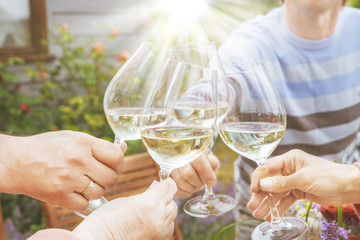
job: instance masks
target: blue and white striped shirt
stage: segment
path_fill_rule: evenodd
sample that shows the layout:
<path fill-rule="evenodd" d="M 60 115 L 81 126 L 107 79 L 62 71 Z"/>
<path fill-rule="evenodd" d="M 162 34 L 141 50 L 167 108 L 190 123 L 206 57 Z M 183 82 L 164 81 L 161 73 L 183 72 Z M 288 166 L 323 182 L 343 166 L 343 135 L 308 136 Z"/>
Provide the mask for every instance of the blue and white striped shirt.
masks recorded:
<path fill-rule="evenodd" d="M 359 143 L 357 136 L 360 125 L 360 26 L 360 10 L 348 7 L 343 7 L 340 12 L 335 31 L 331 36 L 321 40 L 309 40 L 301 38 L 295 35 L 288 29 L 284 20 L 283 7 L 273 10 L 264 16 L 260 16 L 243 24 L 237 29 L 232 34 L 218 50 L 226 69 L 229 64 L 235 65 L 243 59 L 258 57 L 263 61 L 265 69 L 284 102 L 287 114 L 288 124 L 283 140 L 273 154 L 280 154 L 294 148 L 301 149 L 311 154 L 338 161 L 344 156 L 345 162 L 349 163 L 360 159 L 357 147 Z"/>

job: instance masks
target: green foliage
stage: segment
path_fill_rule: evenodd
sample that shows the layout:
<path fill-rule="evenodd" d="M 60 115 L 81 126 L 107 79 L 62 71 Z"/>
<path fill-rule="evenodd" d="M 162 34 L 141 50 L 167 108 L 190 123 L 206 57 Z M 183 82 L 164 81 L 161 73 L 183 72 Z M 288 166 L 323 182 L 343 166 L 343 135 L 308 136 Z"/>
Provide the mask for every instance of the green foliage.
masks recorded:
<path fill-rule="evenodd" d="M 110 62 L 105 55 L 105 46 L 101 43 L 96 43 L 90 39 L 87 43 L 79 44 L 63 24 L 57 28 L 50 38 L 51 44 L 60 48 L 62 53 L 53 63 L 40 61 L 24 67 L 24 73 L 19 72 L 24 60 L 14 57 L 9 59 L 5 62 L 0 62 L 0 131 L 17 135 L 30 135 L 48 131 L 62 130 L 64 129 L 81 131 L 109 141 L 113 141 L 114 135 L 107 122 L 103 109 L 103 98 L 106 87 L 123 62 Z M 22 233 L 31 232 L 43 227 L 42 215 L 39 202 L 26 196 L 18 195 L 2 194 L 4 217 L 10 220 L 16 230 Z M 141 141 L 130 141 L 128 145 L 128 150 L 125 154 L 130 154 L 145 151 Z M 25 81 L 19 77 L 26 74 L 31 81 Z M 19 75 L 10 72 L 15 67 Z"/>
<path fill-rule="evenodd" d="M 349 0 L 348 2 L 348 6 L 349 5 L 356 8 L 360 8 L 360 1 L 358 0 Z"/>

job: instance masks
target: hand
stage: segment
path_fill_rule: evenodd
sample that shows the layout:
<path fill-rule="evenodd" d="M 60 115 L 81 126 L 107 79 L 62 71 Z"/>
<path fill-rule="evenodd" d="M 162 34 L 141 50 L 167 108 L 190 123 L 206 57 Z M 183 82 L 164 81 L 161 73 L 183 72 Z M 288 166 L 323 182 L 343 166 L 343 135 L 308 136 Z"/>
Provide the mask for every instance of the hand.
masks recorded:
<path fill-rule="evenodd" d="M 73 210 L 79 210 L 88 208 L 88 201 L 100 198 L 104 193 L 105 188 L 110 187 L 116 184 L 120 172 L 123 166 L 124 158 L 123 152 L 126 150 L 126 143 L 120 148 L 112 143 L 89 135 L 84 133 L 69 131 L 57 131 L 26 137 L 17 137 L 2 135 L 0 137 L 0 143 L 1 149 L 8 149 L 8 157 L 0 158 L 1 170 L 0 175 L 2 180 L 0 184 L 0 189 L 4 192 L 25 194 L 41 200 Z M 94 187 L 90 193 L 84 196 L 80 193 L 85 191 L 89 185 L 90 179 L 95 182 Z"/>
<path fill-rule="evenodd" d="M 154 181 L 147 191 L 138 195 L 126 198 L 119 198 L 109 202 L 98 209 L 88 216 L 73 232 L 83 239 L 92 240 L 97 239 L 101 240 L 105 239 L 112 240 L 144 240 L 142 239 L 157 240 L 170 239 L 174 231 L 174 223 L 177 213 L 177 208 L 176 204 L 173 200 L 174 195 L 177 191 L 175 182 L 169 178 L 159 182 Z"/>
<path fill-rule="evenodd" d="M 171 177 L 173 178 L 177 185 L 178 189 L 176 195 L 182 197 L 188 197 L 194 193 L 200 191 L 206 185 L 212 187 L 216 185 L 216 172 L 219 167 L 219 162 L 218 158 L 214 155 L 210 149 L 203 154 L 198 158 L 194 160 L 189 164 L 188 164 L 183 167 L 176 169 L 171 173 Z"/>
<path fill-rule="evenodd" d="M 278 201 L 278 208 L 280 215 L 284 212 L 298 199 L 307 199 L 325 205 L 336 205 L 358 201 L 354 195 L 359 194 L 348 190 L 351 190 L 351 185 L 355 185 L 354 179 L 360 179 L 360 173 L 356 166 L 340 164 L 317 157 L 311 155 L 299 150 L 292 150 L 282 155 L 269 159 L 267 165 L 269 177 L 261 179 L 259 166 L 251 176 L 251 190 L 253 193 L 247 207 L 255 212 L 252 214 L 257 218 L 262 218 L 266 216 L 266 220 L 270 220 L 269 207 L 266 201 L 262 202 L 267 193 L 273 193 L 275 201 Z"/>

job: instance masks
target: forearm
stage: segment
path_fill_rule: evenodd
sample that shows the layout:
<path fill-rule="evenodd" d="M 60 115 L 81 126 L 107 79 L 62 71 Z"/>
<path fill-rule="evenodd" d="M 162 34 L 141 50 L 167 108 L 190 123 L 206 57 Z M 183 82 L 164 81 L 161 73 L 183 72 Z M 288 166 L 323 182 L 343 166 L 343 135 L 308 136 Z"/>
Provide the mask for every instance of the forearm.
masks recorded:
<path fill-rule="evenodd" d="M 21 169 L 21 165 L 19 165 L 19 162 L 27 160 L 22 158 L 22 153 L 26 151 L 23 146 L 22 142 L 24 138 L 22 137 L 18 137 L 4 134 L 0 134 L 0 180 L 1 178 L 0 185 L 0 192 L 11 193 L 22 193 L 19 188 L 21 188 L 21 184 L 22 174 L 18 174 Z"/>

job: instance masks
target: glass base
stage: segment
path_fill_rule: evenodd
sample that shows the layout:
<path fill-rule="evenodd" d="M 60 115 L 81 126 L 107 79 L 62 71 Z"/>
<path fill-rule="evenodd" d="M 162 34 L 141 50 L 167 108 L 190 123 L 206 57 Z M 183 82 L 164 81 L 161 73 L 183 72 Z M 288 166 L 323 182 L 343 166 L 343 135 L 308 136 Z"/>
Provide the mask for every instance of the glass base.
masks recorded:
<path fill-rule="evenodd" d="M 307 230 L 308 226 L 305 221 L 298 218 L 288 217 L 284 217 L 280 219 L 280 224 L 273 224 L 269 222 L 265 222 L 256 227 L 252 235 L 252 240 L 286 240 L 295 239 L 299 237 L 304 234 Z"/>
<path fill-rule="evenodd" d="M 215 194 L 215 198 L 211 199 L 212 200 L 206 199 L 204 199 L 203 196 L 199 196 L 191 199 L 186 202 L 184 206 L 184 211 L 189 215 L 194 217 L 203 218 L 213 217 L 222 215 L 229 212 L 235 208 L 237 204 L 237 202 L 232 197 L 225 195 L 219 194 Z"/>
<path fill-rule="evenodd" d="M 101 197 L 101 198 L 94 200 L 89 201 L 89 205 L 87 209 L 75 212 L 78 216 L 85 218 L 98 208 L 102 206 L 103 205 L 108 202 L 104 197 Z"/>

